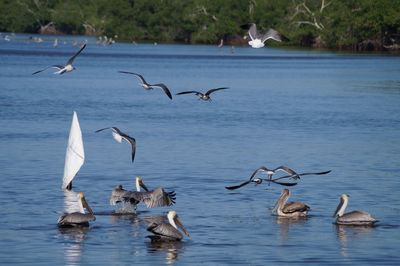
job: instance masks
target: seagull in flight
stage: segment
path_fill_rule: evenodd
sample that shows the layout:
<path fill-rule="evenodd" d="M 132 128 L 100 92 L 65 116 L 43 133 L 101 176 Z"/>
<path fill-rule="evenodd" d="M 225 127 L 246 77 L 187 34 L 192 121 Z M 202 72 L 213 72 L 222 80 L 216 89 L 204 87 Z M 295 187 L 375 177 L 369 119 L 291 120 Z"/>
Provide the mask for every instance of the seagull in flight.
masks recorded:
<path fill-rule="evenodd" d="M 232 186 L 226 186 L 225 188 L 229 190 L 234 190 L 244 186 L 250 183 L 254 183 L 257 185 L 261 184 L 264 181 L 270 182 L 285 186 L 293 186 L 297 184 L 296 182 L 284 182 L 278 181 L 281 179 L 290 178 L 294 180 L 300 179 L 300 176 L 311 175 L 321 175 L 328 174 L 332 170 L 321 172 L 298 173 L 286 166 L 280 166 L 274 169 L 270 169 L 264 166 L 261 166 L 253 172 L 249 179 L 250 180 L 245 181 L 238 185 Z M 287 175 L 283 176 L 274 179 L 271 177 L 279 171 L 287 173 Z M 255 176 L 260 172 L 267 173 L 267 179 L 262 179 Z"/>
<path fill-rule="evenodd" d="M 31 74 L 34 75 L 44 71 L 50 68 L 54 68 L 58 70 L 59 71 L 54 72 L 54 74 L 58 74 L 61 75 L 67 72 L 70 72 L 76 69 L 72 64 L 75 59 L 82 51 L 86 47 L 86 43 L 80 48 L 81 49 L 77 52 L 70 58 L 69 59 L 64 66 L 62 65 L 53 65 L 45 68 L 41 70 L 37 71 Z"/>
<path fill-rule="evenodd" d="M 206 93 L 204 93 L 196 91 L 185 91 L 177 93 L 176 95 L 191 94 L 196 94 L 194 95 L 199 96 L 199 100 L 210 101 L 211 101 L 210 94 L 216 91 L 220 90 L 229 89 L 228 87 L 222 87 L 220 88 L 216 88 L 208 90 Z"/>
<path fill-rule="evenodd" d="M 172 100 L 172 96 L 170 91 L 166 85 L 162 83 L 152 84 L 147 83 L 143 76 L 137 73 L 124 71 L 117 71 L 120 73 L 129 74 L 134 75 L 138 77 L 142 83 L 140 85 L 146 90 L 150 90 L 155 88 L 153 87 L 158 87 L 162 89 L 167 96 Z"/>
<path fill-rule="evenodd" d="M 128 135 L 119 130 L 117 127 L 106 127 L 108 128 L 103 128 L 96 131 L 95 132 L 97 133 L 107 129 L 111 129 L 112 131 L 113 138 L 118 142 L 121 143 L 123 139 L 128 142 L 131 146 L 131 152 L 132 164 L 134 161 L 136 150 L 136 140 Z"/>
<path fill-rule="evenodd" d="M 256 24 L 252 23 L 251 22 L 249 30 L 248 31 L 249 36 L 251 40 L 247 43 L 253 48 L 261 48 L 265 46 L 264 42 L 269 39 L 273 39 L 273 40 L 281 42 L 283 40 L 282 39 L 280 35 L 276 30 L 272 29 L 270 29 L 265 33 L 264 34 L 257 31 L 257 29 Z M 249 26 L 247 25 L 243 26 L 241 28 Z"/>

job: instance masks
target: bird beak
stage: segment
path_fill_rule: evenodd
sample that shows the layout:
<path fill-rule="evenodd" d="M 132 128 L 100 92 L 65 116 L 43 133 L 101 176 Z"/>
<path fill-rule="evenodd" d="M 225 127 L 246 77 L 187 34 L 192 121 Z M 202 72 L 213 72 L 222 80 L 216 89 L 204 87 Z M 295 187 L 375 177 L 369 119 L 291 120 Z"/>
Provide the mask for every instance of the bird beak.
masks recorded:
<path fill-rule="evenodd" d="M 89 213 L 93 214 L 93 211 L 88 204 L 85 198 L 82 198 L 82 204 L 84 208 L 86 208 Z"/>
<path fill-rule="evenodd" d="M 183 229 L 182 230 L 185 234 L 187 236 L 191 239 L 190 235 L 189 233 L 183 225 L 178 216 L 176 216 L 175 219 L 176 224 L 179 228 Z"/>
<path fill-rule="evenodd" d="M 140 185 L 146 192 L 150 191 L 148 189 L 143 182 L 144 181 L 140 181 Z"/>

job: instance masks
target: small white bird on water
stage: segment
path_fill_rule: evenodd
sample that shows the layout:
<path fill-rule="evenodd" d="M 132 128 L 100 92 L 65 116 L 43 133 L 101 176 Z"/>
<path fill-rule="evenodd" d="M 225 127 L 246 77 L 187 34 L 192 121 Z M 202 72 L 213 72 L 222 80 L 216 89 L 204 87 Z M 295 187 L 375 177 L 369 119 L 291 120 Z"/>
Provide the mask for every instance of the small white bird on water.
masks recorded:
<path fill-rule="evenodd" d="M 265 46 L 265 42 L 269 39 L 273 39 L 273 40 L 281 42 L 282 40 L 280 35 L 277 31 L 273 29 L 269 29 L 266 33 L 263 34 L 257 31 L 257 29 L 256 24 L 252 23 L 251 23 L 249 28 L 248 33 L 251 39 L 248 43 L 252 48 L 261 48 Z"/>
<path fill-rule="evenodd" d="M 72 64 L 75 59 L 82 51 L 86 46 L 86 44 L 84 44 L 80 49 L 80 50 L 73 55 L 66 63 L 63 67 L 63 65 L 53 65 L 45 68 L 41 70 L 37 71 L 31 74 L 33 75 L 37 74 L 46 70 L 50 68 L 54 68 L 59 70 L 53 73 L 61 75 L 67 72 L 70 72 L 76 69 Z"/>

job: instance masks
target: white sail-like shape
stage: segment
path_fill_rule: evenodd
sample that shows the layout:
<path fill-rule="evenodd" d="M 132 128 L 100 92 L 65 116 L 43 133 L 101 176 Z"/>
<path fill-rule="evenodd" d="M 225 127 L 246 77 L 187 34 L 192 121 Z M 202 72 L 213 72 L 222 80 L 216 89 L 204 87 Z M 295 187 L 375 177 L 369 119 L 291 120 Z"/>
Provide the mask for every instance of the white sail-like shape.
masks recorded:
<path fill-rule="evenodd" d="M 71 126 L 70 131 L 66 153 L 62 189 L 66 189 L 69 184 L 74 178 L 83 164 L 85 155 L 84 154 L 84 150 L 81 130 L 76 112 L 74 112 Z"/>

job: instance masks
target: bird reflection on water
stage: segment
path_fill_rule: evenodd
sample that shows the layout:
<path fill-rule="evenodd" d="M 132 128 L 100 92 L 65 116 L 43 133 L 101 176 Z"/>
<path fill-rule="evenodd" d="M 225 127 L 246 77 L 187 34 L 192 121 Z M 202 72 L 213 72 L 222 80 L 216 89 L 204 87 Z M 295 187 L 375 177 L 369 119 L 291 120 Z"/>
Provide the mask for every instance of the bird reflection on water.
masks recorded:
<path fill-rule="evenodd" d="M 58 229 L 63 238 L 65 243 L 64 248 L 64 255 L 65 265 L 81 265 L 81 256 L 82 258 L 84 240 L 86 239 L 86 235 L 90 228 L 88 227 L 59 227 Z"/>
<path fill-rule="evenodd" d="M 147 250 L 149 254 L 164 253 L 165 253 L 165 260 L 166 264 L 172 264 L 179 259 L 178 256 L 180 254 L 184 251 L 183 247 L 185 243 L 177 241 L 173 242 L 151 242 L 151 241 L 146 243 L 147 245 Z"/>
<path fill-rule="evenodd" d="M 299 226 L 303 225 L 307 222 L 308 218 L 306 217 L 283 217 L 277 216 L 276 218 L 276 222 L 279 226 L 279 232 L 280 240 L 284 242 L 288 240 L 289 238 L 289 231 L 291 227 Z"/>
<path fill-rule="evenodd" d="M 340 243 L 340 252 L 343 257 L 348 257 L 348 248 L 351 243 L 352 240 L 359 239 L 365 237 L 371 233 L 374 227 L 368 226 L 351 226 L 335 224 L 337 237 Z"/>

